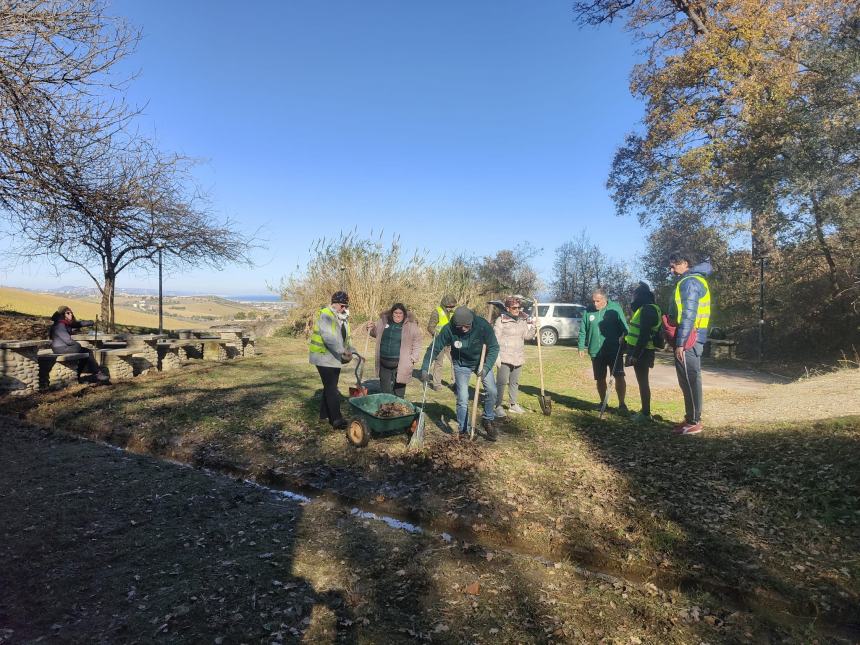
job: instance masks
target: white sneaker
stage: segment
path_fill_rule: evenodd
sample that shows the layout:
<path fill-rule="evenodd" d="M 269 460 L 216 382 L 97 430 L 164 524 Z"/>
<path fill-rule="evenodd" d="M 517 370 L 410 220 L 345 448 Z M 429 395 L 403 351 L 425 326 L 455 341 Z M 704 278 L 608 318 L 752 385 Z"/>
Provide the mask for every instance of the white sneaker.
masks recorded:
<path fill-rule="evenodd" d="M 507 416 L 505 411 L 503 407 L 499 404 L 495 409 L 495 417 L 499 418 L 503 418 Z"/>
<path fill-rule="evenodd" d="M 526 410 L 520 406 L 521 405 L 515 403 L 509 406 L 509 412 L 517 414 L 521 414 L 526 412 Z"/>

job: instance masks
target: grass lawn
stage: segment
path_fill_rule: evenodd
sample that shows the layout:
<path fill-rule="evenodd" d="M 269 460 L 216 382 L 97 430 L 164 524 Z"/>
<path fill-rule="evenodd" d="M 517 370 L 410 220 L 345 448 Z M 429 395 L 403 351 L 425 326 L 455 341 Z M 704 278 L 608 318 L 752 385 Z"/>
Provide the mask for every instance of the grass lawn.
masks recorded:
<path fill-rule="evenodd" d="M 343 436 L 316 421 L 321 387 L 315 369 L 307 364 L 306 342 L 289 339 L 259 340 L 257 357 L 224 364 L 201 364 L 104 388 L 72 388 L 10 405 L 33 422 L 151 454 L 254 479 L 266 485 L 320 493 L 336 505 L 345 502 L 417 522 L 425 528 L 453 535 L 457 544 L 478 545 L 485 552 L 585 568 L 625 580 L 656 604 L 613 595 L 615 588 L 593 589 L 595 606 L 607 606 L 600 634 L 621 634 L 636 621 L 657 626 L 644 636 L 650 641 L 857 639 L 860 596 L 860 478 L 856 464 L 860 446 L 860 418 L 847 417 L 800 424 L 780 424 L 778 408 L 770 424 L 709 426 L 700 436 L 672 437 L 668 421 L 640 427 L 613 413 L 599 421 L 587 358 L 579 358 L 573 347 L 559 346 L 544 351 L 547 389 L 554 401 L 551 417 L 540 415 L 536 349 L 528 346 L 520 403 L 532 412 L 503 421 L 498 443 L 455 441 L 433 424 L 425 450 L 409 453 L 402 436 L 374 439 L 366 449 L 351 448 Z M 672 422 L 683 415 L 678 391 L 655 390 L 653 411 Z M 430 418 L 454 417 L 452 392 L 428 392 Z M 707 392 L 705 406 L 738 406 L 737 419 L 743 419 L 742 401 L 728 392 Z M 550 582 L 547 567 L 537 567 L 531 575 L 529 592 Z M 631 373 L 627 403 L 636 410 L 639 396 Z M 511 639 L 535 639 L 540 630 L 510 633 Z M 419 383 L 410 384 L 406 397 L 420 402 Z M 343 392 L 353 379 L 347 371 L 340 378 Z M 548 612 L 559 616 L 571 612 L 557 605 Z M 438 566 L 462 566 L 446 558 Z M 573 638 L 562 629 L 559 640 Z"/>

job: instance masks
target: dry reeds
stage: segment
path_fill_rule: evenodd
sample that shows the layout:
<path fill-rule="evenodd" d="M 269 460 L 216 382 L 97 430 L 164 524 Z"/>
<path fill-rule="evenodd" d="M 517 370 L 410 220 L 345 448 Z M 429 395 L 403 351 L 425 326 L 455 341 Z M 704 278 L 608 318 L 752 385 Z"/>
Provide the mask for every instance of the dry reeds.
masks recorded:
<path fill-rule="evenodd" d="M 481 298 L 474 262 L 465 256 L 442 257 L 430 262 L 426 252 L 417 251 L 406 257 L 398 235 L 392 236 L 390 242 L 384 242 L 382 233 L 362 238 L 352 231 L 333 239 L 320 238 L 310 248 L 311 259 L 303 270 L 282 280 L 278 289 L 283 299 L 297 303 L 288 315 L 288 328 L 295 334 L 309 333 L 319 308 L 328 304 L 333 293 L 341 289 L 349 293 L 351 318 L 354 325 L 372 319 L 396 302 L 401 302 L 414 313 L 422 329 L 443 295 L 451 293 L 459 302 L 480 309 Z"/>

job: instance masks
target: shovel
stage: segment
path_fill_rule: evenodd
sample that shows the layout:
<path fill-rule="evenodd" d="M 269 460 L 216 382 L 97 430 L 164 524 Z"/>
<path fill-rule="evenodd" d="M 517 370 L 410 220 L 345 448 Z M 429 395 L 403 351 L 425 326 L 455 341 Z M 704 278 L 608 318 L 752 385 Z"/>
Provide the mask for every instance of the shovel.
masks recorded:
<path fill-rule="evenodd" d="M 355 370 L 356 382 L 356 387 L 349 387 L 349 398 L 368 396 L 368 389 L 362 385 L 362 379 L 363 365 L 365 361 L 364 357 L 357 352 L 353 352 L 358 358 Z"/>
<path fill-rule="evenodd" d="M 417 426 L 415 431 L 410 438 L 407 449 L 418 449 L 424 446 L 426 417 L 425 410 L 427 387 L 429 382 L 429 378 L 424 381 L 423 388 L 422 401 Z M 431 358 L 435 349 L 435 345 L 437 334 L 435 331 L 431 351 Z"/>
<path fill-rule="evenodd" d="M 552 401 L 550 397 L 545 395 L 544 376 L 541 346 L 541 330 L 540 319 L 538 315 L 538 303 L 535 299 L 534 306 L 535 319 L 537 324 L 536 335 L 539 361 L 540 383 L 540 387 L 541 391 L 539 397 L 539 403 L 543 414 L 546 416 L 551 416 Z"/>
<path fill-rule="evenodd" d="M 478 371 L 478 377 L 476 383 L 471 418 L 470 439 L 474 440 L 479 394 L 482 380 L 482 376 L 486 353 L 486 345 L 484 344 L 482 348 Z"/>

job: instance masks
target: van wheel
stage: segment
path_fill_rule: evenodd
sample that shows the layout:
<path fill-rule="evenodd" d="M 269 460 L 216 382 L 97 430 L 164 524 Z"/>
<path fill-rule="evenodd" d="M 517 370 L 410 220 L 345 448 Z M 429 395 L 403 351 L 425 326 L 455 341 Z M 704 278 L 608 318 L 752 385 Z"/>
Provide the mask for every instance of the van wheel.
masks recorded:
<path fill-rule="evenodd" d="M 558 333 L 552 328 L 542 328 L 540 332 L 540 340 L 542 345 L 547 346 L 552 346 L 556 344 L 558 340 Z"/>

